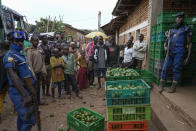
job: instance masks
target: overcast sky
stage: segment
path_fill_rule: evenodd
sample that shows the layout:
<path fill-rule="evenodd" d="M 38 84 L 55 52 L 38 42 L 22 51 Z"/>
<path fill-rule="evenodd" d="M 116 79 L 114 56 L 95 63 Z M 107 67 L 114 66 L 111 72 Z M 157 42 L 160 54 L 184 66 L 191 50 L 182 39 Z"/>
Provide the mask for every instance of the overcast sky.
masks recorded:
<path fill-rule="evenodd" d="M 63 19 L 64 22 L 69 24 L 73 26 L 74 27 L 81 29 L 97 29 L 98 22 L 97 21 L 98 11 L 102 11 L 102 18 L 101 25 L 103 25 L 109 22 L 112 18 L 112 12 L 114 8 L 117 1 L 118 0 L 2 0 L 2 4 L 7 6 L 15 10 L 21 14 L 27 17 L 29 23 L 34 24 L 35 20 L 39 20 L 41 18 L 39 17 L 47 18 L 45 17 L 50 16 L 54 19 L 55 15 L 59 20 L 59 15 L 64 16 Z"/>

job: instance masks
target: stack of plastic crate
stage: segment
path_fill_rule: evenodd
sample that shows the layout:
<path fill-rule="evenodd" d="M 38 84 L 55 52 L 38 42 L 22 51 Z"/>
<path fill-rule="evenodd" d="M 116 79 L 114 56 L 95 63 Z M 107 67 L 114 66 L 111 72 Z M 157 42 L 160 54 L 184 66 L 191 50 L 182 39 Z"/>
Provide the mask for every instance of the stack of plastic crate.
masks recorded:
<path fill-rule="evenodd" d="M 178 13 L 176 12 L 163 12 L 159 14 L 157 18 L 157 29 L 156 33 L 157 33 L 155 49 L 155 55 L 154 68 L 154 72 L 155 82 L 158 86 L 159 84 L 159 82 L 163 65 L 165 57 L 164 44 L 166 42 L 167 36 L 168 31 L 173 27 L 175 20 L 175 15 Z M 172 82 L 171 81 L 171 76 L 169 76 L 167 82 L 168 83 Z"/>
<path fill-rule="evenodd" d="M 155 51 L 156 36 L 156 32 L 157 26 L 155 25 L 156 26 L 152 26 L 151 37 L 150 48 L 150 52 L 149 67 L 149 71 L 153 72 L 154 70 L 154 65 Z"/>
<path fill-rule="evenodd" d="M 150 94 L 150 86 L 143 80 L 128 80 L 124 81 L 106 81 L 105 87 L 106 91 L 107 114 L 108 123 L 107 130 L 110 131 L 115 131 L 130 130 L 137 131 L 135 130 L 142 131 L 147 131 L 148 129 L 148 122 L 151 118 Z M 139 87 L 143 87 L 144 88 L 139 88 Z"/>
<path fill-rule="evenodd" d="M 190 59 L 189 64 L 183 67 L 182 78 L 182 85 L 196 85 L 196 67 L 195 69 L 196 65 L 196 16 L 191 18 L 186 19 L 185 23 L 191 28 L 192 34 L 192 46 L 191 55 Z"/>

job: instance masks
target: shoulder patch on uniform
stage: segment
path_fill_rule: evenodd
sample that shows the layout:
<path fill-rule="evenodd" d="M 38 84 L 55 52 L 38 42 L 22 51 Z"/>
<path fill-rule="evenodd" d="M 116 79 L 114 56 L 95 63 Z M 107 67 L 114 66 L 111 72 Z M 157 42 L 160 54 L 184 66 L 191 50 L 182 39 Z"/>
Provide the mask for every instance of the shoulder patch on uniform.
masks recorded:
<path fill-rule="evenodd" d="M 8 57 L 8 62 L 13 62 L 14 60 L 14 58 L 12 57 Z"/>

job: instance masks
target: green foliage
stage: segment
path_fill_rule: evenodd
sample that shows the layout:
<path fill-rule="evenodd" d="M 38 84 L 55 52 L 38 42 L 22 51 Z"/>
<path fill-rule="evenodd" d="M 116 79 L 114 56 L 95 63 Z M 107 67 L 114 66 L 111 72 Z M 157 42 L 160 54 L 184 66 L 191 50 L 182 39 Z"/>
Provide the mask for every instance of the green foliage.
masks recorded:
<path fill-rule="evenodd" d="M 65 24 L 61 21 L 56 20 L 55 23 L 54 22 L 54 21 L 50 21 L 49 24 L 48 28 L 48 32 L 64 32 L 65 26 Z M 48 20 L 43 18 L 39 18 L 41 19 L 39 21 L 35 21 L 36 25 L 35 26 L 35 33 L 42 33 L 47 31 L 47 26 Z M 53 29 L 52 31 L 53 22 L 54 24 L 54 25 Z"/>

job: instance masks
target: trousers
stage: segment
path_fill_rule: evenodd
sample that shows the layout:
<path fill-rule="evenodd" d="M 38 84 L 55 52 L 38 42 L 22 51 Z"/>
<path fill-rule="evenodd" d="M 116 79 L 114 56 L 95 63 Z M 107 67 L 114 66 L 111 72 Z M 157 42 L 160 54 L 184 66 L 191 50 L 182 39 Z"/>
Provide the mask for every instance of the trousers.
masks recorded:
<path fill-rule="evenodd" d="M 71 95 L 70 85 L 72 85 L 72 89 L 76 94 L 77 96 L 79 94 L 79 90 L 77 85 L 77 81 L 75 75 L 67 74 L 65 74 L 65 90 L 67 91 L 67 95 Z"/>
<path fill-rule="evenodd" d="M 167 75 L 170 69 L 172 69 L 173 75 L 173 79 L 174 81 L 178 81 L 180 77 L 183 63 L 184 57 L 185 56 L 183 52 L 179 52 L 177 53 L 173 53 L 166 58 L 165 59 L 161 74 L 161 78 L 162 80 L 166 80 Z"/>
<path fill-rule="evenodd" d="M 134 64 L 133 65 L 134 69 L 141 69 L 142 67 L 142 60 L 140 60 L 133 58 L 134 60 L 133 59 L 134 63 L 133 61 Z"/>
<path fill-rule="evenodd" d="M 41 75 L 43 74 L 40 73 L 36 73 L 36 76 L 37 80 L 35 84 L 35 85 L 37 89 L 37 93 L 36 91 L 37 94 L 37 99 L 39 104 L 40 102 L 40 89 L 42 77 Z"/>
<path fill-rule="evenodd" d="M 24 102 L 23 97 L 20 93 L 15 91 L 16 92 L 10 92 L 9 95 L 11 99 L 11 100 L 13 103 L 18 116 L 17 117 L 17 127 L 18 131 L 30 131 L 33 125 L 34 126 L 35 124 L 35 114 L 33 114 L 29 120 L 25 120 L 24 118 L 26 114 L 29 110 L 29 108 L 28 107 L 24 107 Z"/>

